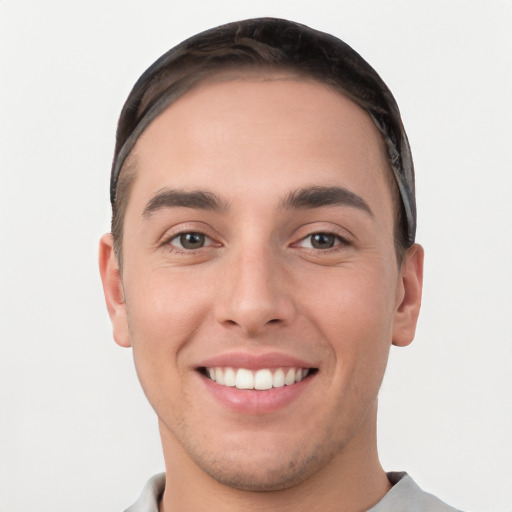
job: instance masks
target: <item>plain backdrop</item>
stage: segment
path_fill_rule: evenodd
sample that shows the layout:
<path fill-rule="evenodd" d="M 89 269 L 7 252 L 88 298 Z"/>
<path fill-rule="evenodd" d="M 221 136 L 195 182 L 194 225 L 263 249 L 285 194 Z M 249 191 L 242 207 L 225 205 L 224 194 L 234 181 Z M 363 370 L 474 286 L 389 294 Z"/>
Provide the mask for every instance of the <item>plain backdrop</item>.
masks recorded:
<path fill-rule="evenodd" d="M 466 511 L 512 512 L 512 162 L 512 0 L 318 0 L 200 1 L 0 0 L 0 512 L 121 511 L 135 500 L 148 476 L 163 470 L 156 419 L 139 387 L 129 350 L 114 345 L 97 271 L 97 241 L 109 228 L 109 175 L 117 116 L 131 87 L 143 70 L 167 49 L 196 32 L 228 21 L 257 16 L 286 17 L 334 34 L 348 42 L 378 70 L 398 99 L 416 163 L 419 216 L 418 240 L 426 249 L 424 304 L 415 342 L 406 349 L 393 349 L 380 399 L 379 438 L 381 459 L 386 470 L 407 470 L 421 486 Z"/>

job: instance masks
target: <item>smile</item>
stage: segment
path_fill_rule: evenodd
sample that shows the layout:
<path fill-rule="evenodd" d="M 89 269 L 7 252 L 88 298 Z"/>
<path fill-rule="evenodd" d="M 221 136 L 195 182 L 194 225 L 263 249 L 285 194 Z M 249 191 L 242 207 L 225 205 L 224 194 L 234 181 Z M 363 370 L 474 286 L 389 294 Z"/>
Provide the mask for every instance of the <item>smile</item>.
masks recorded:
<path fill-rule="evenodd" d="M 273 388 L 281 388 L 285 386 L 290 386 L 301 381 L 311 374 L 314 369 L 308 368 L 267 368 L 256 370 L 252 370 L 244 368 L 218 367 L 207 367 L 202 369 L 201 373 L 221 386 L 232 387 L 245 390 L 267 390 Z"/>

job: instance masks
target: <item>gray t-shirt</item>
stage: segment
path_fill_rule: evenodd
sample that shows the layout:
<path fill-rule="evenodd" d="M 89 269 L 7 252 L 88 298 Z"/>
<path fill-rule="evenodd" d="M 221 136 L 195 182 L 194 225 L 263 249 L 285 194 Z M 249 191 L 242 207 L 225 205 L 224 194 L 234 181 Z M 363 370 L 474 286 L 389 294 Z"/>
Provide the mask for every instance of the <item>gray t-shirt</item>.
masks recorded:
<path fill-rule="evenodd" d="M 393 485 L 392 489 L 373 507 L 367 512 L 461 512 L 449 506 L 434 496 L 421 490 L 419 486 L 413 481 L 411 477 L 404 472 L 392 472 L 387 474 L 390 481 Z M 165 484 L 165 474 L 161 473 L 152 477 L 147 483 L 139 499 L 129 508 L 124 512 L 158 512 L 158 502 L 164 490 Z"/>

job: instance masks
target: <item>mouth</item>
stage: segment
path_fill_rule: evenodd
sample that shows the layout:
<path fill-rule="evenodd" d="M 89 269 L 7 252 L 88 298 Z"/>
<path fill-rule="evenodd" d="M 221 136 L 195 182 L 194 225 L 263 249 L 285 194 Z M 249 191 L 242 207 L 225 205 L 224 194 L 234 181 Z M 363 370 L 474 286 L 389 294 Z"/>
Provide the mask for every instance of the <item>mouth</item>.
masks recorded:
<path fill-rule="evenodd" d="M 245 368 L 221 367 L 201 367 L 197 369 L 203 376 L 221 386 L 236 388 L 242 390 L 268 390 L 274 388 L 281 388 L 294 385 L 310 377 L 319 370 L 315 368 L 289 367 L 267 368 L 262 368 L 257 370 L 253 370 Z"/>

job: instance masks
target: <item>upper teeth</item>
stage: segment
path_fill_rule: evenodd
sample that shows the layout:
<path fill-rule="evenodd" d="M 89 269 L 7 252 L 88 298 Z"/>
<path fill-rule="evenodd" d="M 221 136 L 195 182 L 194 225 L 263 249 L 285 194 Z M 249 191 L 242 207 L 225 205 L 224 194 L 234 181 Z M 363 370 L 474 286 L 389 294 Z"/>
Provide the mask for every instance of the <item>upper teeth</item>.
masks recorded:
<path fill-rule="evenodd" d="M 249 390 L 251 389 L 264 390 L 290 385 L 300 381 L 308 375 L 310 369 L 302 368 L 294 368 L 262 369 L 255 371 L 243 368 L 235 369 L 228 367 L 209 367 L 205 369 L 211 379 L 221 385 Z"/>

